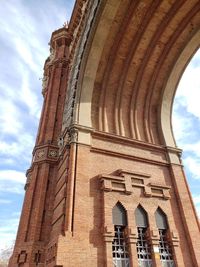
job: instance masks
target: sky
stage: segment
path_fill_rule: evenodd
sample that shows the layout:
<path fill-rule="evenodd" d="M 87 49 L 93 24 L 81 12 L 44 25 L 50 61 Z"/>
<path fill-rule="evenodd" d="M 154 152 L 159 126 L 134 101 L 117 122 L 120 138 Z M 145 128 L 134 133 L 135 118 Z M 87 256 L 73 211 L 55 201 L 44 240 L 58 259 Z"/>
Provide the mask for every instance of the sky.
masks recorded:
<path fill-rule="evenodd" d="M 48 44 L 52 32 L 61 27 L 70 17 L 74 2 L 74 0 L 2 0 L 0 7 L 0 76 L 0 186 L 0 250 L 10 245 L 15 239 L 20 214 L 24 196 L 25 172 L 30 166 L 33 149 L 38 126 L 43 98 L 41 92 L 42 88 L 43 66 L 45 60 L 49 54 L 49 48 Z M 180 148 L 184 149 L 183 158 L 185 169 L 190 187 L 199 216 L 200 216 L 200 110 L 199 106 L 200 92 L 200 49 L 188 66 L 182 78 L 177 91 L 173 112 L 173 125 L 177 143 Z"/>

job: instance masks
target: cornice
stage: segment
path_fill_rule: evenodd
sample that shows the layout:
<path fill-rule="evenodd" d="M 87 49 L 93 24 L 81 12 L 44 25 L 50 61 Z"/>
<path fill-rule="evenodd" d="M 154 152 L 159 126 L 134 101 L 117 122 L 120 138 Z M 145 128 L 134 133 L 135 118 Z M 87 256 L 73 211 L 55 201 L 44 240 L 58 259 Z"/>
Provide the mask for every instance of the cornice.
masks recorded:
<path fill-rule="evenodd" d="M 103 149 L 99 148 L 92 147 L 90 151 L 93 152 L 103 154 L 107 154 L 107 155 L 115 157 L 128 159 L 136 161 L 142 163 L 140 162 L 151 164 L 151 165 L 166 166 L 166 167 L 169 166 L 169 162 L 165 161 L 154 160 L 152 159 L 148 159 L 144 157 L 141 157 L 133 155 L 117 152 L 110 150 Z"/>
<path fill-rule="evenodd" d="M 91 133 L 92 137 L 104 140 L 109 140 L 116 143 L 127 144 L 133 145 L 136 146 L 145 148 L 149 150 L 156 150 L 162 152 L 166 152 L 166 147 L 162 145 L 153 144 L 148 142 L 142 141 L 135 139 L 122 136 L 106 132 L 98 131 L 94 131 Z"/>

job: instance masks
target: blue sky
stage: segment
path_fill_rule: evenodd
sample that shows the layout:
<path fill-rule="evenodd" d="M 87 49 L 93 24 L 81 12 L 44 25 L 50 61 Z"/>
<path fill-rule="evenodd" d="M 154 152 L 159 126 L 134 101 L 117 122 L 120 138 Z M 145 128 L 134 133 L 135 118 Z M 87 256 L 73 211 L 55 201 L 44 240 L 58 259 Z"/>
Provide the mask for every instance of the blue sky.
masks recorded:
<path fill-rule="evenodd" d="M 8 0 L 0 4 L 0 15 L 1 19 L 0 24 L 1 33 L 0 38 L 0 70 L 0 100 L 1 104 L 0 109 L 0 250 L 9 244 L 15 239 L 22 203 L 24 194 L 25 172 L 29 168 L 39 120 L 42 101 L 41 89 L 43 72 L 43 65 L 45 60 L 49 54 L 49 49 L 48 44 L 52 31 L 61 27 L 65 21 L 69 20 L 74 1 L 72 0 Z M 200 214 L 200 112 L 199 104 L 200 94 L 200 50 L 188 67 L 180 83 L 174 106 L 173 124 L 178 145 L 185 150 L 183 157 L 189 184 L 192 191 L 197 209 Z"/>

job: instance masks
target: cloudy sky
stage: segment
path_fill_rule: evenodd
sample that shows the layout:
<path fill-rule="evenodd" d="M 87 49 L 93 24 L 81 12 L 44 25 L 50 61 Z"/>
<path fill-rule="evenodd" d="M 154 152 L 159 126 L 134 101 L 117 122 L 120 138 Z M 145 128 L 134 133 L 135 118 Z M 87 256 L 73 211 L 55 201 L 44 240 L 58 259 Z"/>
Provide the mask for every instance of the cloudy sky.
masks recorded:
<path fill-rule="evenodd" d="M 49 54 L 49 49 L 48 44 L 52 31 L 61 27 L 65 21 L 69 20 L 74 0 L 2 0 L 0 7 L 0 28 L 1 32 L 0 39 L 0 103 L 1 101 L 0 110 L 0 249 L 8 246 L 15 238 L 21 208 L 24 194 L 25 172 L 30 166 L 31 158 L 31 154 L 34 144 L 42 102 L 41 87 L 41 79 L 43 75 L 43 65 L 45 60 Z M 185 167 L 188 179 L 197 209 L 200 215 L 200 112 L 199 104 L 200 94 L 200 51 L 198 51 L 186 70 L 179 87 L 174 106 L 174 111 L 173 122 L 177 143 L 185 151 L 183 155 Z"/>

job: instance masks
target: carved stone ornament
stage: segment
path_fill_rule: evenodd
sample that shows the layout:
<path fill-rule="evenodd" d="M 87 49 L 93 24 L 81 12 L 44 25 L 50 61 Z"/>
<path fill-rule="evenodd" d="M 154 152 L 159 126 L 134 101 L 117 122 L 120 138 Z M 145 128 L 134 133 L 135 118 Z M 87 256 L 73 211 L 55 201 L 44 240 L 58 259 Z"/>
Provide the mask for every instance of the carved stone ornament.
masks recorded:
<path fill-rule="evenodd" d="M 58 155 L 58 154 L 57 150 L 50 149 L 48 155 L 50 157 L 56 158 Z"/>
<path fill-rule="evenodd" d="M 59 149 L 62 149 L 64 146 L 64 138 L 63 137 L 59 137 L 58 141 L 58 145 Z"/>
<path fill-rule="evenodd" d="M 46 144 L 39 147 L 38 146 L 34 152 L 35 153 L 33 158 L 33 162 L 39 162 L 47 160 L 52 162 L 56 162 L 58 158 L 58 146 L 49 144 Z"/>
<path fill-rule="evenodd" d="M 69 132 L 69 143 L 71 144 L 72 143 L 76 143 L 78 140 L 78 129 L 74 128 L 71 128 Z"/>
<path fill-rule="evenodd" d="M 30 174 L 28 175 L 27 176 L 26 183 L 24 187 L 24 191 L 25 190 L 29 187 L 31 180 L 31 174 Z"/>
<path fill-rule="evenodd" d="M 61 136 L 58 138 L 58 144 L 57 142 L 59 149 L 59 154 L 60 156 L 62 152 L 66 145 L 69 145 L 70 139 L 70 135 L 69 131 L 65 131 L 65 133 Z"/>
<path fill-rule="evenodd" d="M 41 159 L 42 158 L 45 156 L 45 151 L 43 150 L 41 150 L 37 152 L 37 158 Z"/>
<path fill-rule="evenodd" d="M 49 58 L 50 62 L 49 60 L 50 63 L 54 60 L 55 56 L 55 51 L 51 46 L 50 48 L 50 54 Z"/>
<path fill-rule="evenodd" d="M 95 15 L 95 12 L 100 2 L 99 0 L 95 0 L 91 1 L 91 8 L 87 18 L 86 19 L 85 28 L 80 39 L 79 44 L 76 49 L 75 56 L 75 57 L 71 71 L 70 75 L 70 79 L 68 85 L 66 100 L 64 109 L 63 124 L 63 130 L 68 127 L 72 124 L 74 110 L 74 106 L 76 94 L 77 84 L 79 74 L 80 66 L 83 54 L 85 47 L 85 45 L 88 39 L 88 35 L 90 31 L 93 19 Z"/>

